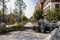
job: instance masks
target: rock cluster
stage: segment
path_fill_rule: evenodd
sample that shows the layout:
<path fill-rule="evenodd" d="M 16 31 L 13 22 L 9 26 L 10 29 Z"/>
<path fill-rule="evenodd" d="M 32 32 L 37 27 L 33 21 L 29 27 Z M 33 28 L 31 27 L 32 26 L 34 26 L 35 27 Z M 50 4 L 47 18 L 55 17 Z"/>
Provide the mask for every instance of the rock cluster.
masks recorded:
<path fill-rule="evenodd" d="M 60 28 L 55 28 L 48 37 L 43 40 L 60 40 Z"/>

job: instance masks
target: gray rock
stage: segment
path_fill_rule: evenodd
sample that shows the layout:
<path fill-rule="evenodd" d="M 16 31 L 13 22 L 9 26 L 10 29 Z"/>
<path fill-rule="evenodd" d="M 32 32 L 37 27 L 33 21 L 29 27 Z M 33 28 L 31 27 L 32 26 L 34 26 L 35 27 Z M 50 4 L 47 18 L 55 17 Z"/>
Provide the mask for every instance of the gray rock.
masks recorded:
<path fill-rule="evenodd" d="M 60 40 L 60 34 L 59 30 L 60 32 L 59 28 L 55 28 L 48 37 L 43 40 Z"/>
<path fill-rule="evenodd" d="M 0 23 L 0 32 L 4 30 L 6 30 L 6 24 L 4 23 Z"/>

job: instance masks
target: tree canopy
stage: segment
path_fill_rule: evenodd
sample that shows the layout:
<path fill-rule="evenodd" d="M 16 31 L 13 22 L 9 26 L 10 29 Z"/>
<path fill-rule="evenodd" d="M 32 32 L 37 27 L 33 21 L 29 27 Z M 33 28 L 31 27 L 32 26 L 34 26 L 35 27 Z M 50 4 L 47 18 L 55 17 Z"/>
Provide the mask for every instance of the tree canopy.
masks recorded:
<path fill-rule="evenodd" d="M 43 16 L 43 11 L 39 9 L 36 9 L 34 12 L 33 17 L 37 20 L 38 20 L 43 18 L 42 14 Z"/>

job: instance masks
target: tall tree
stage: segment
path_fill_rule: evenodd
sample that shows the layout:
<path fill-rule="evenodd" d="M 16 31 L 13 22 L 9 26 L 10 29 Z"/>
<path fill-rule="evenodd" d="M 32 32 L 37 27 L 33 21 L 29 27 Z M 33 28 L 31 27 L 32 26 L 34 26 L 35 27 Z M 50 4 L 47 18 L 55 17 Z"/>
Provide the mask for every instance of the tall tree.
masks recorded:
<path fill-rule="evenodd" d="M 4 4 L 5 0 L 2 1 L 3 7 L 3 22 L 4 20 Z"/>
<path fill-rule="evenodd" d="M 7 7 L 5 3 L 9 0 L 5 1 L 7 0 L 2 0 L 2 5 L 3 9 L 2 7 L 3 17 L 3 22 L 4 20 L 4 12 L 5 14 Z"/>
<path fill-rule="evenodd" d="M 25 2 L 24 4 L 23 0 L 16 0 L 15 4 L 19 11 L 18 15 L 19 13 L 19 18 L 21 22 L 21 17 L 23 13 L 23 11 L 26 7 Z"/>

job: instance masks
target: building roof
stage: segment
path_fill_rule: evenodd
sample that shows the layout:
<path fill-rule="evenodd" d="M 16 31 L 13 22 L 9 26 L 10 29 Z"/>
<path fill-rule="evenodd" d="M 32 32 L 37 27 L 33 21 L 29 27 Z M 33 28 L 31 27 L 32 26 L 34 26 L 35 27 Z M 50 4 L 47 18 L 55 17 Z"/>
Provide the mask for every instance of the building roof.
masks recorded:
<path fill-rule="evenodd" d="M 40 2 L 44 2 L 44 0 L 40 0 Z"/>

